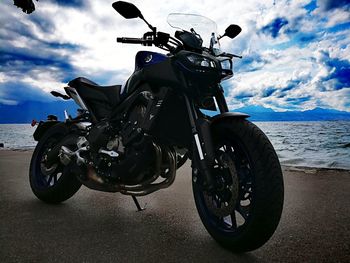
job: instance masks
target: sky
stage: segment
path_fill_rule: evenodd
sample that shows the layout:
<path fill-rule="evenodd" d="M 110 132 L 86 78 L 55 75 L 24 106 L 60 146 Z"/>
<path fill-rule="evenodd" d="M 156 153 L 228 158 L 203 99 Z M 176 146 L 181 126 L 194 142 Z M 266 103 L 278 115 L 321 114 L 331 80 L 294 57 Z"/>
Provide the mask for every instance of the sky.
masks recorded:
<path fill-rule="evenodd" d="M 248 0 L 242 1 L 234 0 L 176 0 L 129 0 L 141 10 L 145 18 L 159 30 L 173 34 L 176 31 L 167 24 L 167 14 L 172 13 L 185 13 L 200 14 L 217 22 L 219 32 L 223 33 L 226 27 L 231 24 L 239 24 L 242 28 L 242 33 L 234 39 L 225 38 L 221 39 L 221 48 L 227 52 L 242 55 L 243 59 L 234 61 L 234 77 L 222 83 L 230 110 L 250 105 L 262 106 L 276 111 L 299 110 L 306 110 L 318 107 L 334 109 L 350 112 L 350 0 L 332 0 Z M 17 105 L 27 101 L 50 101 L 54 99 L 48 94 L 52 90 L 60 90 L 72 79 L 79 76 L 84 76 L 102 85 L 123 84 L 133 71 L 135 53 L 140 50 L 163 51 L 153 48 L 116 43 L 116 36 L 141 37 L 149 28 L 139 19 L 125 20 L 112 7 L 113 0 L 45 0 L 35 1 L 36 9 L 32 14 L 26 14 L 14 6 L 12 0 L 0 0 L 0 104 Z"/>

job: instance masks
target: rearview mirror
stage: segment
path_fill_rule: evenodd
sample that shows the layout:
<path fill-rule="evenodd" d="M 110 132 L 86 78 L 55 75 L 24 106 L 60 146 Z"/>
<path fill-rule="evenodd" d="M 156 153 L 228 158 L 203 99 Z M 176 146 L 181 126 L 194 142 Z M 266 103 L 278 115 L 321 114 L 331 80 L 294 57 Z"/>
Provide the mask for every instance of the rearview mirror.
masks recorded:
<path fill-rule="evenodd" d="M 225 34 L 221 37 L 227 36 L 232 39 L 236 37 L 242 30 L 240 26 L 233 24 L 232 24 L 225 30 Z"/>
<path fill-rule="evenodd" d="M 112 4 L 112 7 L 121 15 L 125 18 L 127 19 L 138 18 L 143 18 L 141 11 L 134 5 L 130 3 L 122 1 L 117 1 Z"/>

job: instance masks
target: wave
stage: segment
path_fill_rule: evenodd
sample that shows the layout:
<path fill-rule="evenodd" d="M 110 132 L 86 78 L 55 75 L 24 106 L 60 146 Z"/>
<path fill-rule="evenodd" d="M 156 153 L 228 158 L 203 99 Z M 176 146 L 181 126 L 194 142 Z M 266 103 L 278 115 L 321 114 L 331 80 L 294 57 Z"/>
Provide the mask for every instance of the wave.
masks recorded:
<path fill-rule="evenodd" d="M 286 165 L 297 166 L 331 168 L 335 168 L 350 169 L 350 151 L 347 149 L 350 148 L 350 122 L 307 122 L 301 123 L 295 122 L 283 123 L 273 122 L 265 123 L 256 123 L 264 132 L 268 132 L 268 136 L 276 151 L 282 163 Z"/>
<path fill-rule="evenodd" d="M 342 144 L 341 148 L 350 148 L 350 143 L 347 143 L 343 145 Z"/>

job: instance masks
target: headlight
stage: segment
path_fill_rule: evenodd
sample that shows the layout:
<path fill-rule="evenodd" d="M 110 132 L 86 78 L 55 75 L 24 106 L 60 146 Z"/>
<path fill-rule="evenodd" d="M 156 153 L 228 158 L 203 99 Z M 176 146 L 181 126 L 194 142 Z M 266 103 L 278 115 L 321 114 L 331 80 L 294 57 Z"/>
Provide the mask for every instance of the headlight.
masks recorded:
<path fill-rule="evenodd" d="M 206 67 L 215 68 L 216 66 L 215 62 L 212 60 L 206 57 L 194 54 L 190 54 L 185 57 L 189 60 L 187 61 L 189 61 L 196 66 Z"/>
<path fill-rule="evenodd" d="M 220 61 L 221 67 L 223 70 L 232 70 L 232 63 L 231 59 L 228 59 Z"/>
<path fill-rule="evenodd" d="M 221 72 L 222 80 L 228 79 L 232 77 L 233 76 L 232 67 L 232 60 L 230 59 L 222 59 L 220 60 Z"/>

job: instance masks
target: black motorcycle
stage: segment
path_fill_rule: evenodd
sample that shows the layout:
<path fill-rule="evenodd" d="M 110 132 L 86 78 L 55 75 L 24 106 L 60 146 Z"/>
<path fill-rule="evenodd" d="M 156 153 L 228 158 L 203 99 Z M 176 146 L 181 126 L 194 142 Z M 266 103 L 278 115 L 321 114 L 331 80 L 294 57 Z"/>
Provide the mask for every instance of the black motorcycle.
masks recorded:
<path fill-rule="evenodd" d="M 72 99 L 79 105 L 77 116 L 73 118 L 65 110 L 65 121 L 59 121 L 55 115 L 49 115 L 47 120 L 40 122 L 33 136 L 38 143 L 33 154 L 30 166 L 30 185 L 35 195 L 44 202 L 55 204 L 65 201 L 76 193 L 82 184 L 92 189 L 108 192 L 117 192 L 132 196 L 138 208 L 141 209 L 136 198 L 170 186 L 174 182 L 177 170 L 190 158 L 192 166 L 192 184 L 195 203 L 202 222 L 212 237 L 223 246 L 235 252 L 243 252 L 259 248 L 271 237 L 277 226 L 282 212 L 284 192 L 282 172 L 277 155 L 265 134 L 247 119 L 249 115 L 229 111 L 220 82 L 232 76 L 232 59 L 240 56 L 220 51 L 219 39 L 225 36 L 235 38 L 242 29 L 236 25 L 230 25 L 222 36 L 216 34 L 216 25 L 212 20 L 198 15 L 170 14 L 168 20 L 170 25 L 178 29 L 174 37 L 158 30 L 147 22 L 137 7 L 127 2 L 113 2 L 113 8 L 126 19 L 141 18 L 151 29 L 140 38 L 117 37 L 117 42 L 157 47 L 166 51 L 167 55 L 153 52 L 141 51 L 136 54 L 135 70 L 124 86 L 100 86 L 82 76 L 69 82 L 64 94 L 51 92 L 55 96 L 65 100 Z M 217 116 L 207 116 L 208 111 L 221 111 Z"/>

